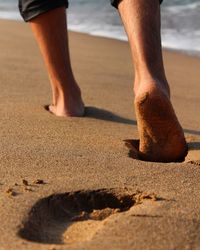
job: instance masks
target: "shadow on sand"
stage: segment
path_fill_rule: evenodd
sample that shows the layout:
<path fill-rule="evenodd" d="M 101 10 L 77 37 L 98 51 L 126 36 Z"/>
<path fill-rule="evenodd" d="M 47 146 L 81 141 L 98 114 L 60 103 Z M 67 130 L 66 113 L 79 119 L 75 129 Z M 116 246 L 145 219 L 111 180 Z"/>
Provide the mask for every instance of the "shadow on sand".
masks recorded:
<path fill-rule="evenodd" d="M 101 120 L 110 121 L 118 123 L 128 124 L 131 125 L 135 125 L 137 124 L 136 121 L 126 118 L 120 116 L 104 109 L 102 109 L 95 107 L 89 106 L 85 108 L 85 117 L 90 118 L 98 119 Z"/>
<path fill-rule="evenodd" d="M 127 124 L 132 125 L 137 125 L 137 122 L 134 120 L 126 118 L 123 117 L 113 113 L 107 110 L 91 106 L 89 106 L 85 108 L 85 117 L 91 118 L 108 121 L 119 123 Z M 200 135 L 200 131 L 198 131 L 190 129 L 184 129 L 184 132 L 189 134 L 196 135 Z"/>
<path fill-rule="evenodd" d="M 200 142 L 188 142 L 188 145 L 189 151 L 192 150 L 200 150 Z"/>
<path fill-rule="evenodd" d="M 200 131 L 193 130 L 189 129 L 184 129 L 184 132 L 187 133 L 195 135 L 200 135 Z"/>

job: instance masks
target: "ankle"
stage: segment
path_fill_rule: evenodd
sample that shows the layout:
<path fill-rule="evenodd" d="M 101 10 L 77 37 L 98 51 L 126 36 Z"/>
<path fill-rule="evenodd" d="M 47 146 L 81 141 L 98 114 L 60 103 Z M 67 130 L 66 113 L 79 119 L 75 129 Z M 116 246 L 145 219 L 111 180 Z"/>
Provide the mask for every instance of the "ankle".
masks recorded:
<path fill-rule="evenodd" d="M 58 95 L 59 96 L 67 97 L 72 95 L 75 94 L 80 94 L 80 89 L 74 77 L 66 77 L 63 79 L 51 79 L 51 82 L 53 86 L 57 89 Z"/>
<path fill-rule="evenodd" d="M 161 90 L 170 98 L 170 89 L 169 85 L 165 76 L 159 77 L 161 76 L 156 76 L 144 75 L 141 77 L 137 77 L 137 73 L 136 75 L 134 85 L 134 92 L 136 97 L 140 92 L 144 92 L 145 90 L 150 91 L 157 91 L 158 89 Z"/>

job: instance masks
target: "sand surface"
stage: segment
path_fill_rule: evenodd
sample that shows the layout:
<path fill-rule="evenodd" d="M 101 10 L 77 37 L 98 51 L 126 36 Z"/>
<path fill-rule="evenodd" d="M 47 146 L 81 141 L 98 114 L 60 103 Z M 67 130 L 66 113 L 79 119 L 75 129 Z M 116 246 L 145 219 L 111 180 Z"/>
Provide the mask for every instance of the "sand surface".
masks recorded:
<path fill-rule="evenodd" d="M 1 34 L 0 39 L 0 166 L 0 250 L 25 249 L 37 250 L 44 249 L 54 250 L 69 249 L 128 249 L 147 250 L 200 250 L 200 83 L 200 59 L 172 52 L 164 52 L 165 65 L 172 92 L 172 99 L 178 116 L 183 126 L 190 150 L 185 162 L 168 164 L 144 162 L 128 157 L 129 150 L 124 144 L 124 139 L 137 139 L 138 135 L 133 107 L 132 85 L 133 79 L 131 61 L 128 44 L 125 42 L 93 37 L 76 33 L 70 33 L 70 42 L 72 62 L 76 77 L 81 87 L 87 108 L 86 118 L 58 118 L 45 111 L 42 106 L 50 103 L 51 94 L 47 75 L 37 47 L 27 24 L 1 20 L 0 25 Z M 87 190 L 80 194 L 79 190 Z"/>

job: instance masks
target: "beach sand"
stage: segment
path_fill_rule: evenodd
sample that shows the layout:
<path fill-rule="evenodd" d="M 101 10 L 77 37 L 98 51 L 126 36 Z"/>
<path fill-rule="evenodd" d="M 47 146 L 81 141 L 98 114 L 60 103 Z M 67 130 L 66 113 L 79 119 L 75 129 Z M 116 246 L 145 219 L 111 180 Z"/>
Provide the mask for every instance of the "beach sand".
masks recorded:
<path fill-rule="evenodd" d="M 166 70 L 172 93 L 172 100 L 179 119 L 184 129 L 190 152 L 183 163 L 157 163 L 145 162 L 130 158 L 128 149 L 123 142 L 127 139 L 137 139 L 138 135 L 133 107 L 132 84 L 133 80 L 131 60 L 128 44 L 124 42 L 70 32 L 71 59 L 76 78 L 82 89 L 84 100 L 87 107 L 85 118 L 58 118 L 45 111 L 43 106 L 50 103 L 51 96 L 49 83 L 41 57 L 28 25 L 21 22 L 0 20 L 0 35 L 0 139 L 0 250 L 81 249 L 95 249 L 180 250 L 200 250 L 200 122 L 200 58 L 185 55 L 174 52 L 164 51 L 164 57 Z"/>

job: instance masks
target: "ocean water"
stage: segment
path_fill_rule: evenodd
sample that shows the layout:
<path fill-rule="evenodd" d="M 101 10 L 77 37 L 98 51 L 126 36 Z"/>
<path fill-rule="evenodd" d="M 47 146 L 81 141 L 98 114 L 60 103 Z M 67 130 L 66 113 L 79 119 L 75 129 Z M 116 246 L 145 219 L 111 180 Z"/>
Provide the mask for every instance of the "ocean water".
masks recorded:
<path fill-rule="evenodd" d="M 198 55 L 200 55 L 200 0 L 165 0 L 161 7 L 162 25 L 162 41 L 163 47 L 172 49 L 179 50 Z M 109 0 L 70 0 L 70 7 L 68 10 L 68 25 L 70 30 L 82 32 L 94 35 L 108 37 L 123 40 L 127 40 L 121 21 L 117 12 L 114 8 L 110 6 Z M 22 20 L 19 14 L 17 6 L 18 2 L 17 0 L 0 0 L 0 18 Z"/>

